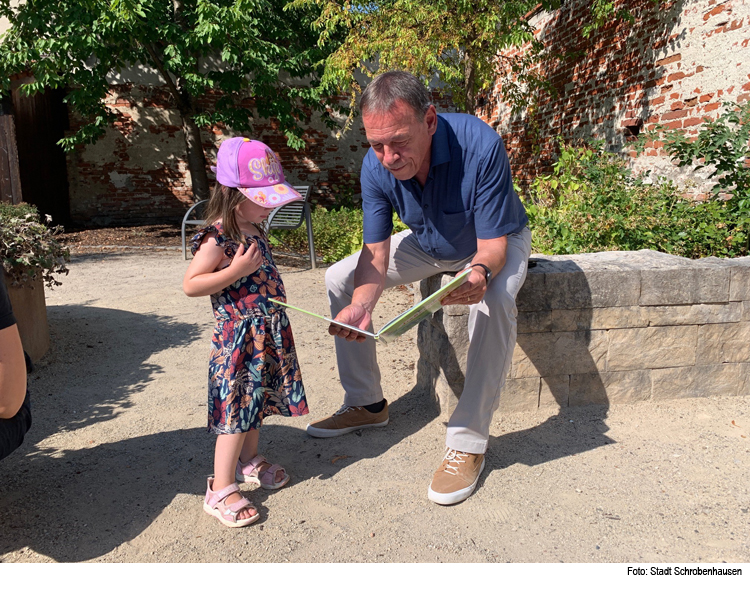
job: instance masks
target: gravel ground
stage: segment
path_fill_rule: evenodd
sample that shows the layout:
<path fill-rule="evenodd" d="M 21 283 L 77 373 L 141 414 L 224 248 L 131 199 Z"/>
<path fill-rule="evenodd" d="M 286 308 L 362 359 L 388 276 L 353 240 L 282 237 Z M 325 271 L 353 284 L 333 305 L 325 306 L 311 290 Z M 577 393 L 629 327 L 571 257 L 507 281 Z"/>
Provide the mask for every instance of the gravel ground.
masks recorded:
<path fill-rule="evenodd" d="M 0 561 L 7 563 L 72 562 L 326 562 L 715 563 L 750 563 L 750 411 L 747 398 L 713 398 L 495 415 L 486 467 L 475 495 L 453 507 L 436 506 L 425 498 L 428 483 L 441 458 L 446 416 L 439 416 L 430 397 L 413 391 L 415 348 L 412 334 L 379 349 L 385 394 L 391 404 L 391 422 L 386 428 L 363 431 L 324 441 L 307 437 L 304 425 L 337 409 L 342 401 L 331 340 L 320 322 L 290 313 L 311 411 L 310 418 L 269 418 L 261 432 L 262 453 L 291 472 L 291 484 L 275 492 L 244 485 L 250 499 L 260 508 L 262 519 L 248 528 L 229 530 L 201 511 L 206 477 L 212 470 L 213 437 L 205 432 L 207 351 L 213 322 L 208 298 L 187 299 L 179 287 L 187 264 L 175 250 L 75 254 L 62 286 L 46 293 L 53 347 L 29 377 L 35 423 L 23 446 L 0 464 Z M 322 269 L 281 268 L 291 299 L 314 311 L 326 312 Z M 377 310 L 376 327 L 410 305 L 408 290 L 387 291 Z"/>
<path fill-rule="evenodd" d="M 141 246 L 179 247 L 181 243 L 181 227 L 179 223 L 173 224 L 156 224 L 137 226 L 129 226 L 94 228 L 69 228 L 58 237 L 62 243 L 74 249 L 82 246 L 87 247 L 104 245 L 109 246 Z"/>

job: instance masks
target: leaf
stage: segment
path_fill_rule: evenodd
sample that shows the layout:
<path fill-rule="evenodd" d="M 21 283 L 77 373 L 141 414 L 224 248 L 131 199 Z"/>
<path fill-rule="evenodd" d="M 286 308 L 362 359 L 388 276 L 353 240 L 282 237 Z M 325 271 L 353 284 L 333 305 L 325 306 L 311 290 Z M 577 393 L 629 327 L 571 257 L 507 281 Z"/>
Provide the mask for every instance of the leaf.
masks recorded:
<path fill-rule="evenodd" d="M 345 455 L 338 455 L 340 456 L 335 456 L 335 457 L 331 459 L 331 463 L 334 464 L 338 461 L 340 460 L 349 458 L 351 456 Z"/>

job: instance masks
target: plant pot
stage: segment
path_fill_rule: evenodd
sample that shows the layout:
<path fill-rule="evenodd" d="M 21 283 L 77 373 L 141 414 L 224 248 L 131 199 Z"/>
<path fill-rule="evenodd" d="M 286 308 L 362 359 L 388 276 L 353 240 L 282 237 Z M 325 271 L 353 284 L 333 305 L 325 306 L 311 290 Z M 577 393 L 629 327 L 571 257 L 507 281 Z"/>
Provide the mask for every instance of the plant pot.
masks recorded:
<path fill-rule="evenodd" d="M 28 286 L 21 286 L 17 287 L 9 286 L 7 289 L 20 334 L 23 347 L 34 362 L 38 361 L 49 349 L 50 341 L 43 280 L 39 279 Z"/>

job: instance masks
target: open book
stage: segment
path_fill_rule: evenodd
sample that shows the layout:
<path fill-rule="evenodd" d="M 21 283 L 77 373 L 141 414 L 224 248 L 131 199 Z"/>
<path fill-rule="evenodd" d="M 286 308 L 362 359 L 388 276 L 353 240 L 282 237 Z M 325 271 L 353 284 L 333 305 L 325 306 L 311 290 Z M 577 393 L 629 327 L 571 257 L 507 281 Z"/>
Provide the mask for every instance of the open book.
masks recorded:
<path fill-rule="evenodd" d="M 302 312 L 330 323 L 338 325 L 372 338 L 379 342 L 388 343 L 400 336 L 442 307 L 441 300 L 466 281 L 471 269 L 466 269 L 455 276 L 449 283 L 414 306 L 390 321 L 376 333 L 370 332 L 305 310 L 280 301 L 269 298 L 269 301 L 281 306 Z"/>

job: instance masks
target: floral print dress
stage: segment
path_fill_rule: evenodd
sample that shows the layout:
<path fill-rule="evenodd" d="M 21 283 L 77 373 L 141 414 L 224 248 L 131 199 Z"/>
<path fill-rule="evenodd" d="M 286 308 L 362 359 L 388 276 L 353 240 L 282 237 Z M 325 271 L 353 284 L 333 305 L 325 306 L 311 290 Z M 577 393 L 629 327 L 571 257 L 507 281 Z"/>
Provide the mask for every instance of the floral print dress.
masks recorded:
<path fill-rule="evenodd" d="M 253 240 L 257 243 L 263 258 L 261 266 L 256 272 L 239 280 L 210 297 L 217 324 L 214 331 L 209 362 L 208 397 L 208 431 L 218 434 L 243 433 L 261 426 L 263 418 L 269 415 L 298 416 L 309 414 L 291 328 L 286 312 L 268 301 L 268 297 L 286 301 L 286 293 L 266 239 L 258 236 L 245 236 L 248 246 Z M 211 236 L 231 260 L 240 245 L 224 234 L 220 222 L 200 230 L 191 240 L 191 250 L 195 255 L 205 235 Z"/>

